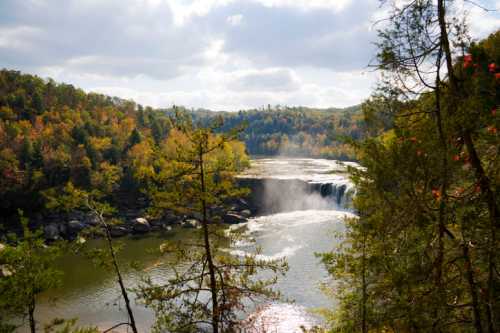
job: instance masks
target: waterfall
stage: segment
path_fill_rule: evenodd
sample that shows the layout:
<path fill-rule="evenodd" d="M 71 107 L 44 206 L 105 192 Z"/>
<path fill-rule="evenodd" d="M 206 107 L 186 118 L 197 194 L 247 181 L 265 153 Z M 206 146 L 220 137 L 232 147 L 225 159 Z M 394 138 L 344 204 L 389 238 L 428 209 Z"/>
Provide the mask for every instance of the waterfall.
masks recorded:
<path fill-rule="evenodd" d="M 252 161 L 252 167 L 245 173 L 238 177 L 239 186 L 250 188 L 251 193 L 248 199 L 254 210 L 259 214 L 269 214 L 305 210 L 340 210 L 349 211 L 351 206 L 351 200 L 355 193 L 354 187 L 348 176 L 346 164 L 336 161 L 330 160 L 299 158 L 277 158 L 275 159 L 260 159 Z M 347 166 L 360 167 L 355 163 L 349 162 Z"/>
<path fill-rule="evenodd" d="M 354 194 L 354 188 L 351 183 L 344 179 L 338 182 L 313 183 L 297 179 L 283 179 L 263 178 L 257 179 L 255 178 L 249 179 L 242 178 L 238 180 L 240 186 L 249 188 L 251 192 L 249 200 L 254 210 L 261 214 L 269 214 L 293 211 L 314 209 L 325 210 L 333 209 L 340 210 L 349 210 L 351 205 L 351 201 Z"/>

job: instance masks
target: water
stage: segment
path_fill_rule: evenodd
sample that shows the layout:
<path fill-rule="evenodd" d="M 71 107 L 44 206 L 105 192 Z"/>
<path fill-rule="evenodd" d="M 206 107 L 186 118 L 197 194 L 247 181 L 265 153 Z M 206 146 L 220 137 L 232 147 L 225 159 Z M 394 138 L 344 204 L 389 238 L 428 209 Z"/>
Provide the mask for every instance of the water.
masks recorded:
<path fill-rule="evenodd" d="M 283 302 L 262 306 L 252 317 L 253 321 L 259 329 L 249 331 L 256 332 L 265 330 L 275 332 L 300 332 L 300 324 L 309 327 L 317 323 L 318 319 L 307 311 L 319 307 L 332 306 L 332 300 L 325 297 L 319 289 L 320 283 L 328 283 L 328 275 L 313 253 L 330 251 L 335 245 L 334 232 L 342 230 L 344 217 L 354 217 L 351 213 L 332 203 L 328 196 L 324 197 L 315 193 L 303 193 L 303 202 L 299 205 L 302 210 L 294 211 L 290 205 L 282 205 L 287 208 L 280 213 L 254 218 L 244 225 L 239 225 L 262 249 L 262 259 L 286 257 L 290 268 L 286 276 L 280 279 L 276 287 L 281 291 L 285 299 L 294 300 L 294 305 Z M 103 329 L 108 328 L 119 322 L 127 320 L 126 313 L 115 278 L 112 272 L 96 268 L 87 260 L 75 255 L 69 254 L 60 260 L 60 267 L 64 272 L 64 279 L 62 287 L 44 294 L 41 298 L 36 315 L 43 322 L 55 317 L 70 318 L 78 317 L 80 325 L 93 325 Z M 334 161 L 309 159 L 263 159 L 254 161 L 253 168 L 243 176 L 261 179 L 299 179 L 309 183 L 327 183 L 347 185 L 347 191 L 353 190 L 344 168 Z M 119 257 L 126 286 L 132 288 L 140 281 L 141 273 L 129 267 L 126 263 L 134 261 L 140 262 L 145 271 L 156 279 L 164 278 L 167 272 L 156 266 L 157 256 L 146 251 L 157 247 L 166 239 L 190 237 L 192 230 L 176 229 L 170 232 L 162 234 L 149 234 L 143 237 L 130 237 L 121 239 L 124 243 L 124 248 Z M 134 301 L 134 312 L 140 331 L 148 332 L 154 320 L 152 312 Z M 251 248 L 246 244 L 237 244 L 229 250 L 238 255 L 244 255 Z M 288 193 L 274 193 L 281 201 L 286 202 Z M 91 245 L 103 246 L 103 240 L 94 240 Z"/>

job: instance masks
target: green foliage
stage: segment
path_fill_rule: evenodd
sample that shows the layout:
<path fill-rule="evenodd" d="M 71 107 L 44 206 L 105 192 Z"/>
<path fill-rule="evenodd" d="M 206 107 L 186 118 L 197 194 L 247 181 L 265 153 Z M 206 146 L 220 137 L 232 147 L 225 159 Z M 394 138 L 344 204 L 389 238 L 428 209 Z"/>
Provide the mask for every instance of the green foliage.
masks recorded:
<path fill-rule="evenodd" d="M 99 226 L 82 232 L 77 239 L 74 245 L 77 252 L 81 253 L 96 265 L 108 269 L 114 270 L 127 310 L 130 322 L 125 323 L 130 326 L 133 332 L 137 333 L 137 329 L 127 290 L 126 290 L 121 273 L 116 254 L 120 250 L 121 246 L 112 241 L 111 232 L 111 227 L 122 222 L 116 219 L 108 219 L 108 217 L 115 213 L 115 209 L 105 200 L 105 194 L 109 193 L 119 178 L 116 175 L 117 169 L 112 167 L 103 169 L 103 172 L 95 177 L 94 188 L 90 193 L 77 188 L 70 182 L 65 186 L 62 193 L 55 193 L 52 191 L 45 193 L 48 203 L 49 209 L 68 211 L 78 208 L 89 209 L 99 222 Z M 107 248 L 95 248 L 86 246 L 86 239 L 83 237 L 87 234 L 105 236 L 107 243 Z M 69 329 L 70 326 L 66 325 L 63 329 Z"/>
<path fill-rule="evenodd" d="M 55 318 L 48 324 L 44 325 L 44 332 L 47 333 L 97 333 L 100 331 L 94 327 L 87 327 L 83 328 L 79 327 L 76 327 L 76 319 L 67 320 Z"/>
<path fill-rule="evenodd" d="M 240 145 L 235 139 L 236 133 L 214 134 L 220 122 L 216 123 L 211 127 L 194 127 L 189 120 L 179 115 L 174 122 L 177 126 L 177 130 L 173 130 L 165 148 L 165 154 L 169 159 L 169 168 L 161 168 L 159 173 L 155 175 L 150 193 L 153 205 L 152 211 L 157 215 L 166 210 L 173 210 L 186 214 L 197 214 L 202 217 L 200 229 L 193 232 L 193 238 L 181 243 L 164 242 L 159 251 L 170 259 L 167 264 L 171 272 L 166 283 L 159 284 L 146 277 L 138 293 L 148 307 L 152 308 L 156 314 L 155 331 L 194 332 L 205 326 L 211 326 L 213 331 L 218 332 L 230 331 L 238 325 L 238 313 L 243 313 L 247 305 L 246 301 L 254 301 L 264 298 L 275 298 L 280 296 L 271 289 L 276 280 L 276 276 L 264 279 L 255 277 L 259 271 L 266 270 L 279 274 L 286 270 L 286 263 L 281 260 L 273 261 L 259 260 L 256 254 L 241 257 L 233 256 L 226 250 L 232 242 L 240 239 L 242 234 L 233 229 L 224 228 L 217 222 L 221 219 L 210 212 L 214 209 L 225 205 L 232 198 L 239 197 L 246 192 L 235 187 L 234 174 L 248 163 Z"/>
<path fill-rule="evenodd" d="M 35 76 L 22 74 L 16 71 L 0 70 L 0 199 L 3 217 L 15 214 L 18 207 L 31 212 L 41 211 L 46 204 L 45 197 L 42 193 L 51 189 L 56 192 L 68 182 L 88 191 L 94 188 L 95 177 L 109 169 L 113 169 L 118 180 L 107 196 L 119 192 L 137 194 L 147 175 L 142 172 L 144 168 L 152 168 L 153 159 L 146 160 L 140 157 L 142 151 L 156 151 L 161 143 L 167 136 L 170 129 L 169 118 L 163 113 L 147 108 L 139 114 L 136 110 L 139 106 L 132 102 L 93 93 L 86 93 L 67 84 L 57 84 L 51 80 L 45 81 Z"/>
<path fill-rule="evenodd" d="M 20 217 L 23 228 L 23 235 L 21 239 L 12 238 L 8 244 L 0 244 L 0 293 L 2 296 L 0 299 L 0 322 L 15 317 L 29 317 L 33 330 L 35 325 L 34 316 L 34 312 L 36 305 L 36 300 L 39 294 L 51 288 L 56 287 L 59 283 L 61 273 L 54 268 L 54 261 L 60 254 L 60 247 L 56 244 L 49 246 L 45 245 L 41 231 L 31 231 L 28 227 L 28 221 L 20 211 Z"/>
<path fill-rule="evenodd" d="M 402 91 L 402 85 L 388 79 L 382 91 L 383 99 L 377 96 L 362 106 L 368 123 L 377 125 L 369 132 L 371 136 L 355 145 L 363 169 L 351 170 L 357 189 L 354 205 L 360 219 L 347 221 L 344 241 L 338 248 L 321 256 L 335 283 L 330 288 L 340 305 L 336 310 L 327 314 L 331 332 L 496 332 L 498 328 L 500 303 L 500 277 L 498 273 L 500 243 L 497 236 L 499 228 L 498 212 L 500 187 L 499 138 L 497 132 L 499 121 L 496 111 L 500 103 L 498 71 L 500 36 L 497 32 L 481 43 L 471 45 L 469 54 L 456 60 L 452 67 L 454 74 L 445 81 L 437 77 L 435 86 L 428 92 Z M 436 16 L 443 12 L 432 1 L 416 1 L 402 11 L 397 10 L 389 28 L 381 33 L 381 69 L 397 78 L 416 79 L 430 59 L 440 66 L 439 47 L 445 47 Z M 394 125 L 388 131 L 385 123 L 388 115 Z M 432 73 L 428 66 L 427 75 L 440 73 L 439 67 Z M 425 39 L 430 30 L 438 35 Z M 439 41 L 437 48 L 425 43 Z"/>
<path fill-rule="evenodd" d="M 344 160 L 355 160 L 354 152 L 351 147 L 344 142 L 344 137 L 359 139 L 362 134 L 364 126 L 363 119 L 359 111 L 359 106 L 342 109 L 314 109 L 302 107 L 285 107 L 278 106 L 262 110 L 250 110 L 235 112 L 217 112 L 200 110 L 189 113 L 194 122 L 207 126 L 214 117 L 222 117 L 223 125 L 218 131 L 225 132 L 242 125 L 246 125 L 239 137 L 245 143 L 249 153 L 255 155 L 277 155 L 302 156 L 329 158 Z"/>

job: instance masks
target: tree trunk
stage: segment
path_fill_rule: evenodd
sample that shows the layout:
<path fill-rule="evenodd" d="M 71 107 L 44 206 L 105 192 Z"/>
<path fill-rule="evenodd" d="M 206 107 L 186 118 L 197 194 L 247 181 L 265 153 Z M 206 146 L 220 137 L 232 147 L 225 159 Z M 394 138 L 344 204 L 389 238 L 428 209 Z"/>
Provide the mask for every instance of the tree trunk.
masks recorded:
<path fill-rule="evenodd" d="M 202 194 L 202 198 L 201 202 L 202 204 L 204 241 L 205 252 L 207 257 L 210 281 L 210 286 L 212 298 L 212 325 L 213 333 L 219 333 L 219 313 L 217 295 L 217 288 L 215 274 L 215 269 L 211 252 L 208 227 L 207 212 L 206 202 L 205 195 L 206 191 L 204 169 L 203 148 L 200 142 L 199 153 L 200 175 L 201 188 Z"/>
<path fill-rule="evenodd" d="M 477 289 L 472 268 L 472 263 L 470 258 L 468 245 L 466 244 L 464 239 L 463 250 L 463 254 L 465 262 L 466 273 L 469 286 L 469 291 L 471 296 L 473 309 L 474 319 L 474 325 L 476 329 L 476 332 L 481 333 L 483 332 L 481 321 L 480 309 L 478 300 Z"/>
<path fill-rule="evenodd" d="M 488 207 L 490 222 L 490 242 L 488 246 L 488 289 L 486 295 L 488 325 L 490 333 L 496 332 L 494 313 L 492 303 L 495 298 L 494 291 L 494 271 L 495 269 L 493 260 L 495 253 L 492 254 L 493 248 L 496 244 L 496 228 L 500 227 L 499 214 L 499 209 L 496 202 L 495 192 L 490 189 L 491 183 L 485 172 L 480 159 L 475 148 L 472 135 L 468 129 L 463 129 L 463 139 L 475 172 L 477 183 L 485 197 Z M 454 111 L 458 108 L 458 98 L 461 92 L 453 70 L 452 56 L 449 42 L 445 14 L 446 16 L 444 0 L 438 0 L 438 16 L 442 39 L 442 45 L 445 55 L 451 91 L 451 106 Z"/>
<path fill-rule="evenodd" d="M 484 195 L 487 202 L 489 214 L 489 224 L 490 234 L 488 248 L 488 276 L 487 291 L 485 296 L 486 302 L 486 308 L 489 332 L 493 333 L 497 332 L 495 322 L 495 317 L 492 303 L 495 298 L 494 291 L 495 274 L 494 261 L 495 253 L 493 252 L 496 244 L 496 230 L 500 225 L 498 207 L 496 203 L 496 198 L 495 194 L 490 187 L 490 181 L 485 172 L 478 155 L 470 132 L 465 131 L 464 136 L 464 142 L 470 158 L 471 164 L 475 170 L 476 178 L 482 194 Z"/>
<path fill-rule="evenodd" d="M 105 222 L 103 217 L 99 215 L 102 223 L 104 224 L 106 233 L 106 237 L 113 264 L 122 295 L 124 299 L 129 318 L 130 322 L 130 325 L 132 329 L 133 333 L 138 333 L 136 325 L 134 316 L 130 305 L 130 301 L 123 281 L 114 250 L 112 246 L 112 240 L 110 231 L 109 226 Z"/>
<path fill-rule="evenodd" d="M 35 297 L 33 293 L 32 293 L 30 302 L 29 307 L 29 319 L 30 329 L 31 333 L 35 333 L 36 331 L 36 325 L 34 317 L 35 305 Z"/>
<path fill-rule="evenodd" d="M 443 265 L 445 253 L 444 244 L 444 235 L 447 222 L 447 194 L 449 178 L 448 171 L 448 146 L 443 124 L 443 119 L 441 104 L 441 82 L 440 75 L 442 52 L 443 46 L 440 44 L 436 65 L 436 85 L 434 93 L 435 93 L 435 107 L 436 123 L 442 152 L 441 175 L 441 184 L 440 189 L 441 195 L 439 204 L 438 223 L 438 252 L 436 262 L 436 286 L 438 290 L 439 298 L 441 302 L 446 302 L 446 296 L 444 293 L 445 288 L 443 288 Z M 438 304 L 436 323 L 441 320 L 442 308 L 441 304 Z M 441 43 L 443 43 L 443 36 L 441 36 Z"/>

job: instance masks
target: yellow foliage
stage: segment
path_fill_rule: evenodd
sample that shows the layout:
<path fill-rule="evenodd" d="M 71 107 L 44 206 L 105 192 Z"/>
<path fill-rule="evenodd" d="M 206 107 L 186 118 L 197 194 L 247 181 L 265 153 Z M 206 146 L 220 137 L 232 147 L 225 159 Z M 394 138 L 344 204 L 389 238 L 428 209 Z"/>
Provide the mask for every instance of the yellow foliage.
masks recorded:
<path fill-rule="evenodd" d="M 103 151 L 109 149 L 112 145 L 111 138 L 109 137 L 90 137 L 90 139 L 89 140 L 94 149 L 98 150 L 99 151 Z"/>

